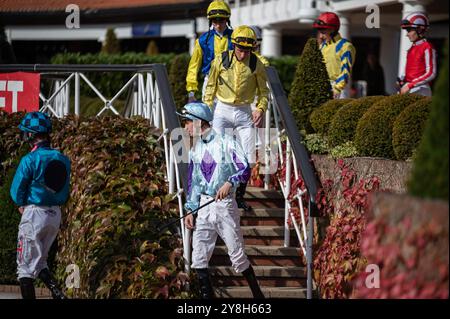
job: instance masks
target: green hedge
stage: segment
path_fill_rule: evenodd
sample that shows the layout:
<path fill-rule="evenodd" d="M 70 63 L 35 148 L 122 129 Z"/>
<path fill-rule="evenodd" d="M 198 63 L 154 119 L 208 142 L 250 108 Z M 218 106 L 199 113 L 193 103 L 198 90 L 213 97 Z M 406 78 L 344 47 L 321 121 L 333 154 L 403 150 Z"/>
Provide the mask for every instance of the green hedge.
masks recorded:
<path fill-rule="evenodd" d="M 327 135 L 330 123 L 335 113 L 342 107 L 352 101 L 352 99 L 334 99 L 326 102 L 312 112 L 310 116 L 310 121 L 313 128 L 316 132 L 325 135 Z"/>
<path fill-rule="evenodd" d="M 426 124 L 424 134 L 418 148 L 415 156 L 413 169 L 410 181 L 408 183 L 408 191 L 415 196 L 434 198 L 439 198 L 448 201 L 449 197 L 449 79 L 448 40 L 445 46 L 445 57 L 434 91 L 430 114 Z"/>
<path fill-rule="evenodd" d="M 406 107 L 423 98 L 423 96 L 412 94 L 404 95 L 393 95 L 378 102 L 371 106 L 371 108 L 365 112 L 363 116 L 359 121 L 357 127 L 354 141 L 359 154 L 363 156 L 379 157 L 395 159 L 395 156 L 392 144 L 392 132 L 393 124 L 396 118 Z"/>
<path fill-rule="evenodd" d="M 334 147 L 342 144 L 348 141 L 353 141 L 358 121 L 369 108 L 375 103 L 385 97 L 381 96 L 367 96 L 355 100 L 342 106 L 335 114 L 331 120 L 328 131 L 329 145 Z"/>
<path fill-rule="evenodd" d="M 405 108 L 396 119 L 393 126 L 392 138 L 393 148 L 397 159 L 401 160 L 405 160 L 409 158 L 413 155 L 413 152 L 417 147 L 422 137 L 424 128 L 428 117 L 431 106 L 431 98 L 425 98 Z"/>
<path fill-rule="evenodd" d="M 296 67 L 299 61 L 299 56 L 294 56 L 287 55 L 276 58 L 269 58 L 270 66 L 273 66 L 277 71 L 280 78 L 281 83 L 285 91 L 288 97 L 291 90 L 292 84 L 294 79 Z"/>
<path fill-rule="evenodd" d="M 21 216 L 13 202 L 10 196 L 10 189 L 13 178 L 21 157 L 27 152 L 27 146 L 23 143 L 19 137 L 19 130 L 17 127 L 24 113 L 20 112 L 11 115 L 5 112 L 0 110 L 0 222 L 0 283 L 5 284 L 17 284 L 16 265 L 17 231 Z"/>
<path fill-rule="evenodd" d="M 174 229 L 158 233 L 155 228 L 178 215 L 169 195 L 164 175 L 165 164 L 161 146 L 157 141 L 160 131 L 150 127 L 147 120 L 141 118 L 125 119 L 117 117 L 90 118 L 84 121 L 70 115 L 62 120 L 53 119 L 54 132 L 51 137 L 53 146 L 62 150 L 71 160 L 72 167 L 70 199 L 63 207 L 61 231 L 58 236 L 58 249 L 55 264 L 57 278 L 63 288 L 67 276 L 66 267 L 71 264 L 78 265 L 80 272 L 80 288 L 64 290 L 69 296 L 81 298 L 181 298 L 193 296 L 185 291 L 185 285 L 190 279 L 183 271 L 182 244 Z M 0 265 L 1 283 L 15 283 L 15 254 L 17 230 L 20 215 L 9 197 L 9 185 L 21 155 L 20 149 L 29 152 L 29 147 L 21 142 L 17 126 L 23 116 L 19 113 L 11 115 L 0 111 L 0 154 L 2 158 L 0 176 L 0 242 L 1 246 Z"/>

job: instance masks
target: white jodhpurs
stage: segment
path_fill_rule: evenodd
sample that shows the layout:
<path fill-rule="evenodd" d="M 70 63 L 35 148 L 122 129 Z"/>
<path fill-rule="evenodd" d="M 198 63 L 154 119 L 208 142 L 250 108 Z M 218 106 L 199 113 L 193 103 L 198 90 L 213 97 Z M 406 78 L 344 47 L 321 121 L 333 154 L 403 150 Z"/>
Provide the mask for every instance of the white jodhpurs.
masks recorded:
<path fill-rule="evenodd" d="M 254 165 L 256 161 L 256 149 L 255 145 L 256 141 L 256 129 L 255 131 L 252 115 L 251 104 L 243 106 L 235 106 L 224 103 L 218 100 L 215 108 L 213 122 L 213 128 L 218 132 L 224 132 L 227 134 L 233 135 L 237 137 L 244 151 L 250 166 Z"/>
<path fill-rule="evenodd" d="M 43 206 L 27 205 L 24 210 L 19 226 L 17 252 L 17 273 L 19 279 L 24 277 L 36 279 L 42 269 L 47 268 L 47 261 L 48 253 L 52 244 L 56 237 L 59 230 L 61 219 L 61 212 L 59 206 Z"/>
<path fill-rule="evenodd" d="M 229 256 L 233 267 L 236 272 L 241 273 L 249 267 L 250 263 L 245 253 L 243 235 L 240 226 L 240 215 L 233 193 L 223 200 L 212 203 L 199 211 L 195 223 L 195 227 L 193 235 L 192 268 L 197 269 L 208 268 L 209 261 L 213 253 L 218 235 L 221 237 L 227 247 Z M 200 204 L 201 205 L 214 198 L 202 194 Z"/>

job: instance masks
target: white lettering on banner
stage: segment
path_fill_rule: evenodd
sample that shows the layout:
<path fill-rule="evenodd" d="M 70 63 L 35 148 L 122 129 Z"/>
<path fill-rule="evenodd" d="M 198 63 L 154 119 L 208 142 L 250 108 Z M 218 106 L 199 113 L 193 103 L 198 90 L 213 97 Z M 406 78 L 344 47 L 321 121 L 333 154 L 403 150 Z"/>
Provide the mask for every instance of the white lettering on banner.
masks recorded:
<path fill-rule="evenodd" d="M 18 104 L 17 93 L 19 92 L 23 92 L 23 81 L 8 81 L 7 88 L 8 91 L 12 92 L 12 112 L 17 112 L 18 110 Z"/>
<path fill-rule="evenodd" d="M 12 112 L 17 112 L 18 110 L 18 92 L 23 92 L 23 81 L 0 81 L 0 91 L 5 91 L 12 92 Z M 0 107 L 6 107 L 5 99 L 4 97 L 0 97 Z"/>

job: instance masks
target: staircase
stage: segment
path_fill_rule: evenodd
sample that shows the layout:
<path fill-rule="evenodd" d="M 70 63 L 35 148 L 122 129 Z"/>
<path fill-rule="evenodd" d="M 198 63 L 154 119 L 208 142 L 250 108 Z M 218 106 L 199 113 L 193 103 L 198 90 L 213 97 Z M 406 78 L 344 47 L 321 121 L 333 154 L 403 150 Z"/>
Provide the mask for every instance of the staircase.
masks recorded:
<path fill-rule="evenodd" d="M 266 298 L 306 298 L 306 268 L 302 261 L 301 252 L 295 232 L 291 231 L 290 247 L 284 247 L 284 199 L 281 193 L 271 190 L 266 190 L 259 188 L 247 187 L 246 200 L 253 208 L 253 212 L 241 212 L 241 226 L 243 233 L 246 253 L 253 267 L 263 292 Z M 244 277 L 233 270 L 227 252 L 227 248 L 219 237 L 210 264 L 210 268 L 213 284 L 216 290 L 216 296 L 222 298 L 252 298 L 251 292 Z"/>

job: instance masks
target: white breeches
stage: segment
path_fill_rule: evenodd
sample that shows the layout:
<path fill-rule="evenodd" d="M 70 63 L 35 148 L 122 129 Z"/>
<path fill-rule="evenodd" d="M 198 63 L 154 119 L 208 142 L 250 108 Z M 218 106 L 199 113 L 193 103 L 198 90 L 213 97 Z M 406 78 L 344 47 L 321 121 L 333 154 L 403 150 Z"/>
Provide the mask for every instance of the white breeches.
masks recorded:
<path fill-rule="evenodd" d="M 41 270 L 47 267 L 47 261 L 48 253 L 52 244 L 56 237 L 59 230 L 61 219 L 61 212 L 59 206 L 42 206 L 28 205 L 25 208 L 20 221 L 18 235 L 17 258 L 17 270 L 18 278 L 26 277 L 35 279 Z"/>
<path fill-rule="evenodd" d="M 243 235 L 240 226 L 240 213 L 234 198 L 234 194 L 230 194 L 226 199 L 216 202 L 214 202 L 199 211 L 196 220 L 193 235 L 192 268 L 196 269 L 207 268 L 210 259 L 213 253 L 218 234 L 227 246 L 229 256 L 233 267 L 236 272 L 241 273 L 249 267 L 250 263 L 245 253 Z M 200 204 L 202 205 L 213 198 L 202 194 Z"/>

